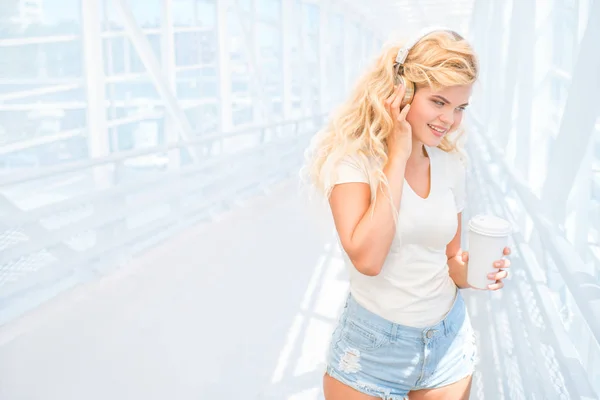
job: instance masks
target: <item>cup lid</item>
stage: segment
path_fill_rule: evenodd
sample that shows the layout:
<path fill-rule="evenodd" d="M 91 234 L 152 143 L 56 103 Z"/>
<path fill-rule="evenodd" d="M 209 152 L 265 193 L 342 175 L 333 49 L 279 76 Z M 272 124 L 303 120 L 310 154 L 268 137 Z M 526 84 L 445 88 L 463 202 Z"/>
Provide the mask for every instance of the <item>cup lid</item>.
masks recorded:
<path fill-rule="evenodd" d="M 510 234 L 512 230 L 512 227 L 509 221 L 492 215 L 475 215 L 469 222 L 469 230 L 485 235 L 492 236 L 504 236 Z"/>

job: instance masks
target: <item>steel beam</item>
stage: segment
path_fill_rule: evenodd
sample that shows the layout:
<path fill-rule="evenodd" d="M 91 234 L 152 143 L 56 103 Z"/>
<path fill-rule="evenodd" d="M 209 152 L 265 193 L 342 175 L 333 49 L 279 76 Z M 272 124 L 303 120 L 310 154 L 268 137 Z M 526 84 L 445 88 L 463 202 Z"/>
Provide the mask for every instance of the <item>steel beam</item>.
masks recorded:
<path fill-rule="evenodd" d="M 128 41 L 126 36 L 123 39 L 123 56 L 124 62 L 123 71 L 123 75 L 128 75 L 132 73 L 131 62 L 131 44 L 129 40 Z"/>
<path fill-rule="evenodd" d="M 309 78 L 308 69 L 306 63 L 307 44 L 306 44 L 308 36 L 304 24 L 304 14 L 303 9 L 305 5 L 303 2 L 297 2 L 298 7 L 296 11 L 299 17 L 298 32 L 298 57 L 296 69 L 301 77 L 300 96 L 300 116 L 307 116 L 306 108 L 309 101 L 309 83 L 308 85 Z"/>
<path fill-rule="evenodd" d="M 46 94 L 64 92 L 79 89 L 81 85 L 78 83 L 74 83 L 72 84 L 56 85 L 39 88 L 28 90 L 21 90 L 13 92 L 7 92 L 0 94 L 0 102 L 13 101 L 36 96 L 40 96 Z"/>
<path fill-rule="evenodd" d="M 229 22 L 228 13 L 232 0 L 221 0 L 216 1 L 217 27 L 218 55 L 217 77 L 219 88 L 219 127 L 221 132 L 228 132 L 232 130 L 233 126 L 232 95 L 231 65 L 230 46 L 230 38 L 228 26 Z"/>
<path fill-rule="evenodd" d="M 498 103 L 500 112 L 490 115 L 493 119 L 489 125 L 497 129 L 494 136 L 501 147 L 505 148 L 510 139 L 513 123 L 513 112 L 517 82 L 516 78 L 519 66 L 522 62 L 520 57 L 522 42 L 524 36 L 524 30 L 527 29 L 529 34 L 533 36 L 534 30 L 533 24 L 528 23 L 531 19 L 524 12 L 527 8 L 529 2 L 516 0 L 512 2 L 511 18 L 510 19 L 508 44 L 506 54 L 501 61 L 502 70 L 502 74 L 504 78 L 504 83 L 499 89 L 505 92 L 500 96 L 500 100 Z M 522 97 L 520 98 L 531 104 L 532 99 L 526 99 Z M 530 136 L 530 130 L 525 135 Z M 500 77 L 499 73 L 496 77 L 496 80 Z"/>
<path fill-rule="evenodd" d="M 82 38 L 86 95 L 87 107 L 87 133 L 89 158 L 97 158 L 107 156 L 110 152 L 110 144 L 107 125 L 104 63 L 101 33 L 100 8 L 100 0 L 90 0 L 81 2 L 82 34 Z M 95 182 L 98 187 L 106 187 L 112 184 L 112 177 L 111 170 L 106 167 L 93 169 Z"/>
<path fill-rule="evenodd" d="M 342 101 L 345 96 L 346 88 L 346 72 L 348 68 L 345 57 L 346 53 L 345 46 L 346 41 L 345 34 L 345 13 L 334 3 L 330 11 L 332 12 L 332 18 L 338 19 L 335 25 L 337 30 L 334 33 L 334 38 L 331 39 L 336 49 L 330 60 L 329 70 L 334 78 L 335 85 L 333 88 L 333 94 L 331 100 L 332 107 L 334 107 Z"/>
<path fill-rule="evenodd" d="M 255 79 L 250 79 L 250 84 L 252 92 L 257 101 L 254 105 L 253 113 L 255 124 L 257 121 L 268 123 L 272 121 L 271 102 L 266 96 L 264 90 L 264 80 L 262 76 L 262 72 L 256 56 L 257 51 L 256 40 L 256 21 L 254 0 L 251 0 L 250 23 L 247 23 L 247 16 L 242 13 L 243 8 L 240 1 L 236 0 L 234 9 L 238 16 L 242 29 L 244 33 L 243 37 L 245 44 L 244 48 L 248 63 L 250 72 L 250 76 Z M 256 108 L 262 116 L 259 120 L 257 117 Z"/>
<path fill-rule="evenodd" d="M 566 235 L 570 243 L 572 243 L 577 252 L 585 262 L 589 261 L 589 251 L 590 243 L 588 235 L 590 230 L 591 208 L 592 185 L 591 184 L 593 176 L 592 170 L 592 166 L 594 158 L 594 147 L 591 143 L 581 156 L 583 166 L 575 177 L 574 188 L 574 195 L 567 207 L 565 225 L 567 234 Z M 590 274 L 594 274 L 594 267 L 592 263 L 586 265 L 591 268 L 585 271 Z"/>
<path fill-rule="evenodd" d="M 485 29 L 490 29 L 490 34 L 487 43 L 488 52 L 485 61 L 488 67 L 483 70 L 487 72 L 484 78 L 486 96 L 485 97 L 485 104 L 484 121 L 492 130 L 497 131 L 497 127 L 489 124 L 493 122 L 492 117 L 495 113 L 495 110 L 499 109 L 499 103 L 501 96 L 501 90 L 503 81 L 503 77 L 501 65 L 502 64 L 503 32 L 503 22 L 502 18 L 506 4 L 504 0 L 491 0 L 491 17 L 490 26 L 486 26 Z"/>
<path fill-rule="evenodd" d="M 529 21 L 536 21 L 536 6 L 535 2 L 525 1 L 515 1 L 513 7 L 519 7 L 521 19 L 520 35 L 518 39 L 519 45 L 519 50 L 516 56 L 519 62 L 517 72 L 515 78 L 518 87 L 517 94 L 517 100 L 518 108 L 516 118 L 515 141 L 516 145 L 515 154 L 515 165 L 525 179 L 529 182 L 530 169 L 532 132 L 532 121 L 534 90 L 535 36 L 535 24 Z M 512 61 L 517 63 L 517 60 L 508 60 L 509 64 Z M 501 127 L 505 123 L 501 121 Z M 512 111 L 512 103 L 510 106 Z M 508 103 L 506 107 L 508 110 Z"/>
<path fill-rule="evenodd" d="M 367 51 L 366 42 L 365 27 L 362 21 L 358 25 L 358 40 L 357 42 L 359 50 L 359 59 L 360 61 L 358 65 L 359 66 L 358 75 L 361 76 L 366 67 L 367 63 Z"/>
<path fill-rule="evenodd" d="M 546 177 L 542 190 L 542 198 L 557 222 L 563 222 L 566 211 L 566 203 L 587 148 L 590 144 L 595 123 L 600 110 L 597 102 L 593 101 L 594 94 L 600 92 L 600 53 L 597 48 L 597 43 L 600 38 L 600 24 L 596 23 L 600 18 L 600 1 L 596 1 L 591 4 L 587 27 L 581 41 L 577 59 L 575 63 L 570 86 L 558 134 L 550 151 Z"/>
<path fill-rule="evenodd" d="M 172 7 L 173 0 L 161 0 L 161 56 L 163 73 L 166 85 L 175 97 L 177 92 L 176 77 L 176 65 L 173 22 Z M 176 123 L 171 115 L 167 114 L 165 117 L 164 132 L 166 141 L 171 144 L 177 142 L 179 137 L 177 129 Z M 172 149 L 168 155 L 170 169 L 177 169 L 180 165 L 180 154 L 179 149 Z"/>
<path fill-rule="evenodd" d="M 482 66 L 487 62 L 489 49 L 487 45 L 489 38 L 489 31 L 488 27 L 491 19 L 491 3 L 487 0 L 474 0 L 473 13 L 469 29 L 468 36 L 472 45 L 476 51 Z M 486 105 L 483 87 L 486 80 L 486 69 L 480 67 L 479 77 L 479 81 L 475 88 L 473 95 L 473 111 L 482 118 L 484 118 Z"/>
<path fill-rule="evenodd" d="M 344 60 L 342 68 L 343 68 L 344 80 L 344 97 L 348 94 L 351 88 L 353 77 L 353 65 L 355 65 L 355 56 L 352 50 L 352 40 L 355 38 L 350 35 L 351 30 L 351 26 L 352 20 L 348 14 L 343 14 L 343 56 L 342 60 Z"/>
<path fill-rule="evenodd" d="M 293 117 L 293 101 L 292 82 L 293 72 L 291 36 L 292 36 L 292 29 L 295 29 L 296 25 L 294 22 L 294 0 L 281 0 L 280 35 L 281 35 L 282 73 L 282 103 L 283 115 L 284 121 Z"/>
<path fill-rule="evenodd" d="M 193 130 L 183 110 L 180 106 L 164 75 L 160 65 L 145 35 L 136 23 L 135 19 L 125 0 L 113 0 L 123 20 L 123 24 L 128 37 L 135 48 L 142 62 L 148 71 L 152 81 L 164 102 L 168 113 L 171 117 L 181 138 L 185 140 L 190 140 L 194 137 Z M 199 160 L 196 150 L 191 147 L 187 149 L 194 160 Z"/>
<path fill-rule="evenodd" d="M 330 7 L 331 5 L 329 0 L 321 0 L 319 11 L 319 75 L 320 113 L 327 112 L 330 107 L 331 89 L 330 80 L 328 76 L 328 71 L 332 60 L 331 57 L 331 39 L 330 31 L 331 27 L 330 18 Z"/>
<path fill-rule="evenodd" d="M 111 78 L 115 76 L 113 57 L 114 50 L 113 45 L 114 36 L 107 35 L 106 32 L 102 32 L 102 36 L 105 41 L 106 71 L 106 90 L 109 101 L 107 105 L 108 109 L 107 113 L 110 123 L 108 124 L 110 141 L 113 149 L 120 150 L 118 138 L 118 128 L 110 124 L 118 119 L 116 100 L 116 91 L 114 82 Z M 110 18 L 109 4 L 104 0 L 102 3 L 102 13 L 104 16 L 105 21 Z M 127 41 L 123 38 L 123 42 Z"/>

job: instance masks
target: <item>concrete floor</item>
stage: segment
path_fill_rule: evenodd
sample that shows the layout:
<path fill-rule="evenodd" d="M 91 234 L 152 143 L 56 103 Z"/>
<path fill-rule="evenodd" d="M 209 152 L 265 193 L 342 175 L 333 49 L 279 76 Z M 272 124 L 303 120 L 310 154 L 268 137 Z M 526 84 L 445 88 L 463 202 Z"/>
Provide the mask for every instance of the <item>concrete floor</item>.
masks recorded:
<path fill-rule="evenodd" d="M 287 183 L 208 224 L 189 229 L 107 276 L 69 291 L 0 329 L 0 400 L 241 399 L 322 400 L 321 388 L 325 351 L 348 288 L 346 275 L 329 219 L 297 195 L 295 183 Z M 536 363 L 523 349 L 524 343 L 512 343 L 515 332 L 522 329 L 507 305 L 513 308 L 518 286 L 511 284 L 500 293 L 465 292 L 467 303 L 477 332 L 482 362 L 473 383 L 472 399 L 532 399 L 569 397 L 549 397 L 551 391 L 540 387 L 547 379 L 533 376 L 530 368 Z"/>

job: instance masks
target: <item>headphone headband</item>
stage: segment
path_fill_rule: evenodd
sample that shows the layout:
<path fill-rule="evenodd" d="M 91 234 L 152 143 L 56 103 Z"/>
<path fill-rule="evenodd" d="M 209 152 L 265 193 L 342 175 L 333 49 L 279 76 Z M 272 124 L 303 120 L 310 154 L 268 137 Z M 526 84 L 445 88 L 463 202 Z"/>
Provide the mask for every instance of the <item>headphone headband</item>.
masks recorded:
<path fill-rule="evenodd" d="M 422 30 L 419 34 L 415 36 L 410 40 L 399 50 L 395 61 L 398 65 L 402 65 L 405 61 L 407 57 L 409 52 L 412 48 L 414 46 L 422 39 L 426 36 L 434 32 L 439 31 L 454 32 L 448 28 L 442 27 L 429 27 Z"/>

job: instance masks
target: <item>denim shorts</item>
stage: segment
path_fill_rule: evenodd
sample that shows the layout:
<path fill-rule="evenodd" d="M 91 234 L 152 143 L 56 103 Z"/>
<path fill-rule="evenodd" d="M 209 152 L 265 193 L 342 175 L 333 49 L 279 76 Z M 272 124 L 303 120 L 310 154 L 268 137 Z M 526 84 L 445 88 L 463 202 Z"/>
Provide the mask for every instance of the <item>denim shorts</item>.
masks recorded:
<path fill-rule="evenodd" d="M 473 374 L 476 360 L 476 348 L 474 334 L 462 295 L 458 290 L 452 308 L 440 322 L 426 328 L 415 328 L 393 323 L 367 310 L 356 302 L 353 297 L 349 295 L 337 326 L 333 333 L 327 356 L 327 373 L 333 378 L 363 393 L 387 400 L 403 400 L 411 390 L 438 388 L 454 383 Z"/>

